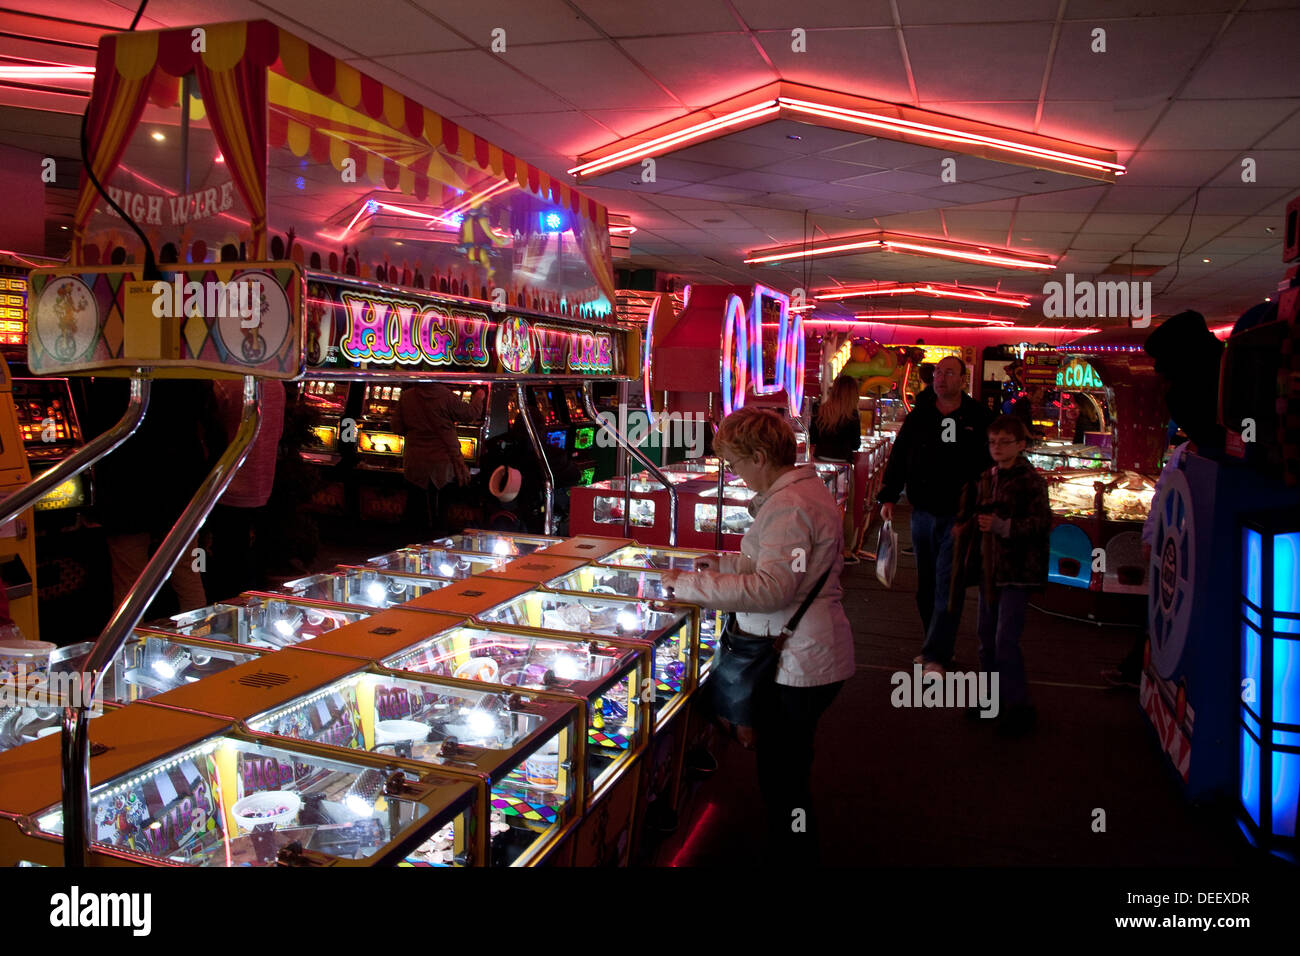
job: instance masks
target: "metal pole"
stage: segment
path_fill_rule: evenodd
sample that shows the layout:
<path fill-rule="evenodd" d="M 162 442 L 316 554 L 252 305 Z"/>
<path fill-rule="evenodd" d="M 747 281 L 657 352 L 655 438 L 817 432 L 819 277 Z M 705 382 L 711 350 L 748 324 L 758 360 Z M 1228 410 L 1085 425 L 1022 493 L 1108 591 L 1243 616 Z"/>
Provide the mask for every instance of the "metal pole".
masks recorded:
<path fill-rule="evenodd" d="M 582 392 L 584 407 L 588 415 L 613 436 L 616 442 L 647 469 L 658 480 L 664 485 L 669 494 L 670 520 L 669 545 L 676 547 L 678 533 L 678 495 L 676 487 L 669 481 L 661 470 L 620 432 L 617 427 L 598 417 L 591 394 L 590 382 L 582 384 Z"/>
<path fill-rule="evenodd" d="M 623 537 L 631 538 L 631 526 L 630 505 L 631 501 L 630 482 L 630 459 L 623 447 L 619 445 L 617 452 L 619 466 L 618 470 L 624 481 Z M 628 413 L 628 383 L 620 382 L 618 388 L 620 411 L 624 416 Z"/>
<path fill-rule="evenodd" d="M 136 431 L 146 413 L 150 392 L 150 381 L 142 377 L 132 377 L 130 381 L 130 398 L 126 411 L 117 424 L 88 443 L 76 452 L 23 487 L 0 501 L 0 524 L 24 511 L 51 490 L 78 474 L 116 448 Z"/>
<path fill-rule="evenodd" d="M 91 675 L 92 694 L 83 696 L 91 703 L 99 694 L 103 679 L 124 642 L 176 564 L 181 555 L 244 460 L 260 428 L 261 383 L 251 376 L 245 376 L 242 418 L 235 437 L 180 516 L 96 642 L 83 666 Z M 83 700 L 63 708 L 61 757 L 64 821 L 64 860 L 66 866 L 84 866 L 91 836 L 88 707 Z"/>
<path fill-rule="evenodd" d="M 550 464 L 530 416 L 525 385 L 519 384 L 517 388 L 517 397 L 520 411 L 535 454 L 541 463 L 545 490 L 545 520 L 544 533 L 550 535 L 554 533 L 555 524 L 554 515 L 555 480 Z"/>
<path fill-rule="evenodd" d="M 715 550 L 721 552 L 723 541 L 723 500 L 725 485 L 725 470 L 722 453 L 717 449 L 716 437 L 719 427 L 714 423 L 714 452 L 718 459 L 718 476 L 717 489 L 718 493 L 717 514 L 715 533 Z"/>

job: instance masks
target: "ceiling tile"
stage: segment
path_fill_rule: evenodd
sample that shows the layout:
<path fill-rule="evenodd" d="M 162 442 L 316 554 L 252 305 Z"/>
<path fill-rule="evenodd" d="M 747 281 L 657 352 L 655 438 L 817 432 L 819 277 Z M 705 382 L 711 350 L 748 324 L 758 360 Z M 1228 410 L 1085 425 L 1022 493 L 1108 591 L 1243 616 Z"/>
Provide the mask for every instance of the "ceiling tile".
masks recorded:
<path fill-rule="evenodd" d="M 1174 212 L 1185 200 L 1190 198 L 1193 191 L 1183 187 L 1132 187 L 1117 185 L 1110 188 L 1097 207 L 1098 211 L 1141 213 L 1157 213 L 1166 214 Z"/>
<path fill-rule="evenodd" d="M 1222 22 L 1220 15 L 1152 17 L 1119 20 L 1095 19 L 1063 24 L 1057 45 L 1047 92 L 1048 98 L 1056 101 L 1076 99 L 1110 100 L 1149 97 L 1171 97 L 1217 32 Z M 1092 32 L 1098 28 L 1106 30 L 1106 53 L 1092 53 Z"/>
<path fill-rule="evenodd" d="M 904 27 L 904 36 L 921 104 L 946 101 L 997 100 L 1037 100 L 1052 33 L 1051 22 L 1039 23 L 1009 23 L 930 27 Z"/>
<path fill-rule="evenodd" d="M 500 126 L 517 131 L 521 135 L 535 142 L 548 145 L 566 156 L 574 156 L 587 151 L 610 140 L 609 132 L 583 114 L 575 111 L 535 111 L 537 112 L 498 114 L 493 117 Z M 466 126 L 472 126 L 475 120 L 465 120 Z"/>
<path fill-rule="evenodd" d="M 1084 145 L 1124 152 L 1135 147 L 1145 139 L 1167 105 L 1164 98 L 1152 97 L 1126 101 L 1103 101 L 1092 99 L 1046 100 L 1038 132 Z"/>
<path fill-rule="evenodd" d="M 1170 186 L 1195 187 L 1208 182 L 1236 159 L 1241 154 L 1228 150 L 1143 150 L 1127 162 L 1128 172 L 1120 180 L 1125 187 L 1144 186 Z M 1263 155 L 1268 151 L 1259 151 L 1259 155 Z"/>
<path fill-rule="evenodd" d="M 748 37 L 738 34 L 724 35 L 644 38 L 621 41 L 624 49 L 689 108 L 700 108 L 771 82 L 776 76 L 759 55 Z"/>
<path fill-rule="evenodd" d="M 1255 100 L 1265 97 L 1288 97 L 1296 94 L 1295 49 L 1300 33 L 1300 13 L 1294 7 L 1289 11 L 1242 13 L 1236 16 L 1181 95 L 1186 97 L 1223 99 L 1233 97 Z"/>
<path fill-rule="evenodd" d="M 979 101 L 962 100 L 958 101 L 923 101 L 921 105 L 925 108 L 951 116 L 1023 130 L 1032 131 L 1037 106 L 1035 101 Z"/>
<path fill-rule="evenodd" d="M 1276 129 L 1268 134 L 1259 144 L 1262 149 L 1300 149 L 1300 110 L 1296 111 Z"/>
<path fill-rule="evenodd" d="M 685 108 L 673 108 L 654 110 L 630 109 L 595 110 L 585 110 L 591 118 L 611 128 L 620 137 L 628 137 L 686 114 Z"/>
<path fill-rule="evenodd" d="M 672 155 L 680 159 L 734 168 L 757 169 L 792 158 L 794 154 L 788 151 L 759 146 L 745 140 L 742 132 L 725 137 L 701 143 L 676 151 Z"/>
<path fill-rule="evenodd" d="M 789 158 L 761 167 L 762 172 L 799 178 L 834 182 L 857 175 L 864 175 L 872 172 L 872 167 L 868 167 L 826 159 L 814 155 Z"/>
<path fill-rule="evenodd" d="M 1255 215 L 1272 202 L 1289 198 L 1296 193 L 1295 187 L 1277 189 L 1256 184 L 1225 188 L 1201 188 L 1196 205 L 1198 221 L 1201 214 L 1234 215 L 1245 217 Z M 1190 214 L 1193 202 L 1189 201 L 1176 211 Z"/>
<path fill-rule="evenodd" d="M 1242 159 L 1249 158 L 1254 160 L 1255 185 L 1263 187 L 1278 187 L 1300 192 L 1300 150 L 1247 150 L 1241 153 L 1230 153 L 1228 166 L 1212 183 L 1216 186 L 1243 186 L 1242 176 L 1246 169 L 1242 164 Z"/>
<path fill-rule="evenodd" d="M 490 47 L 494 39 L 493 31 L 499 28 L 505 31 L 506 51 L 502 56 L 510 56 L 512 47 L 517 45 L 575 40 L 594 39 L 600 34 L 561 0 L 530 0 L 526 3 L 496 3 L 483 0 L 450 3 L 445 0 L 410 0 L 417 6 L 426 10 L 482 47 Z M 374 18 L 367 18 L 364 28 L 368 29 Z M 394 17 L 394 21 L 401 22 L 403 17 Z"/>
<path fill-rule="evenodd" d="M 736 31 L 741 28 L 732 14 L 722 4 L 703 4 L 696 0 L 656 0 L 652 3 L 631 3 L 626 0 L 573 0 L 574 5 L 580 9 L 602 30 L 615 38 L 642 37 Z"/>
<path fill-rule="evenodd" d="M 866 27 L 893 26 L 892 14 L 887 0 L 858 0 L 850 4 L 821 4 L 795 8 L 786 0 L 731 0 L 748 27 L 755 30 L 783 30 L 788 37 L 790 29 L 797 27 L 810 31 L 818 28 L 837 27 Z"/>
<path fill-rule="evenodd" d="M 477 112 L 489 115 L 535 110 L 552 110 L 559 106 L 554 94 L 516 72 L 497 56 L 477 50 L 457 52 L 386 56 L 375 58 L 377 62 L 456 101 L 471 104 Z"/>
<path fill-rule="evenodd" d="M 986 6 L 961 0 L 910 0 L 900 5 L 900 17 L 904 26 L 915 24 L 939 24 L 976 22 L 988 20 L 1027 21 L 1039 20 L 1051 22 L 1055 20 L 1058 4 L 1053 0 L 1001 0 L 995 5 Z"/>
<path fill-rule="evenodd" d="M 759 34 L 757 38 L 781 77 L 792 82 L 890 101 L 911 102 L 911 94 L 896 34 L 893 30 L 810 30 L 806 37 L 806 52 L 793 52 L 790 30 Z M 802 19 L 801 13 L 787 13 L 787 23 Z"/>
<path fill-rule="evenodd" d="M 678 106 L 674 99 L 653 81 L 611 42 L 595 41 L 517 47 L 504 57 L 536 82 L 551 90 L 580 109 L 622 109 Z M 600 82 L 591 82 L 594 76 L 600 77 Z"/>
<path fill-rule="evenodd" d="M 1098 212 L 1092 214 L 1081 228 L 1083 232 L 1093 234 L 1131 234 L 1144 235 L 1161 222 L 1164 216 L 1159 214 L 1125 214 Z"/>
<path fill-rule="evenodd" d="M 1233 101 L 1183 100 L 1174 103 L 1155 129 L 1145 145 L 1158 149 L 1242 149 L 1251 146 L 1300 106 L 1300 99 L 1257 100 L 1246 103 Z"/>
<path fill-rule="evenodd" d="M 924 190 L 914 191 L 916 195 L 933 198 L 946 203 L 981 203 L 996 199 L 1014 196 L 1013 192 L 983 184 L 974 184 L 957 183 L 943 185 Z"/>
<path fill-rule="evenodd" d="M 369 56 L 468 49 L 470 44 L 439 24 L 425 12 L 407 7 L 397 16 L 373 16 L 365 18 L 364 29 L 358 29 L 358 10 L 348 5 L 321 4 L 315 0 L 274 0 L 273 8 L 287 17 L 325 35 L 340 38 L 338 42 L 354 52 Z M 211 22 L 211 12 L 197 22 Z"/>

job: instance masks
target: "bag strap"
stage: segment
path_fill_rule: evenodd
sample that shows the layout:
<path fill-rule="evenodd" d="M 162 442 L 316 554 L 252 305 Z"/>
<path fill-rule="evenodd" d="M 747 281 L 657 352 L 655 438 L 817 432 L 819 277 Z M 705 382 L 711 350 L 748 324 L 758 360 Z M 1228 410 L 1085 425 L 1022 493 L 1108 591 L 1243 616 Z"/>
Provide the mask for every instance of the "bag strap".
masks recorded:
<path fill-rule="evenodd" d="M 779 650 L 785 639 L 789 638 L 797 628 L 802 618 L 818 595 L 829 575 L 831 569 L 829 566 L 819 578 L 794 615 L 780 633 L 774 642 L 775 647 Z"/>

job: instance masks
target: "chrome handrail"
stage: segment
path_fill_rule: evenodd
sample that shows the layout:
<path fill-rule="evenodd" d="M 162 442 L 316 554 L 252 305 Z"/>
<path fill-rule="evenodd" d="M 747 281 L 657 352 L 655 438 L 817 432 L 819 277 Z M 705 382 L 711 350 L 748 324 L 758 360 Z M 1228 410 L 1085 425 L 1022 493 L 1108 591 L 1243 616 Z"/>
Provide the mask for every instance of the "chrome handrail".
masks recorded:
<path fill-rule="evenodd" d="M 94 464 L 125 441 L 137 430 L 147 411 L 151 386 L 150 379 L 137 376 L 130 378 L 130 395 L 127 408 L 122 417 L 113 427 L 89 442 L 73 454 L 0 501 L 0 524 L 21 513 L 50 491 Z"/>
<path fill-rule="evenodd" d="M 534 451 L 542 466 L 545 496 L 545 518 L 544 533 L 548 535 L 554 534 L 554 512 L 555 482 L 554 475 L 542 444 L 528 410 L 526 388 L 525 384 L 517 384 L 518 406 Z"/>
<path fill-rule="evenodd" d="M 656 465 L 627 439 L 620 431 L 598 415 L 592 398 L 590 382 L 585 382 L 582 386 L 584 408 L 590 418 L 611 434 L 619 445 L 630 455 L 635 458 L 657 479 L 664 485 L 669 494 L 670 520 L 669 545 L 676 547 L 678 534 L 678 494 L 676 488 Z M 623 478 L 630 489 L 631 474 Z"/>
<path fill-rule="evenodd" d="M 125 641 L 173 569 L 181 555 L 244 460 L 260 428 L 261 382 L 252 376 L 244 376 L 242 417 L 236 434 L 159 547 L 94 645 L 83 667 L 91 674 L 92 693 L 84 698 L 92 701 L 98 696 L 105 675 Z M 88 707 L 80 703 L 63 708 L 61 748 L 64 860 L 66 866 L 84 866 L 91 837 Z"/>

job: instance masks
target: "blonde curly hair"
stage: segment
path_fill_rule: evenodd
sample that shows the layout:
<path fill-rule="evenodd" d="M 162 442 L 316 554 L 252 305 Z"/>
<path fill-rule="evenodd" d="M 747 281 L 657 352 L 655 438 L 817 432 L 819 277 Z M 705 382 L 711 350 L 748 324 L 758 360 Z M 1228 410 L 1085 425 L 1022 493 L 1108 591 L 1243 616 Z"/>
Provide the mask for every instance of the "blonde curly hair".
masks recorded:
<path fill-rule="evenodd" d="M 715 450 L 720 454 L 729 457 L 749 457 L 758 449 L 764 450 L 769 461 L 778 466 L 790 466 L 795 464 L 796 454 L 796 439 L 793 429 L 787 421 L 771 410 L 746 407 L 738 410 L 725 418 L 720 425 L 714 444 Z"/>

